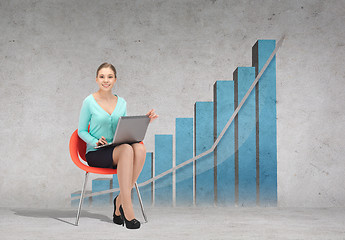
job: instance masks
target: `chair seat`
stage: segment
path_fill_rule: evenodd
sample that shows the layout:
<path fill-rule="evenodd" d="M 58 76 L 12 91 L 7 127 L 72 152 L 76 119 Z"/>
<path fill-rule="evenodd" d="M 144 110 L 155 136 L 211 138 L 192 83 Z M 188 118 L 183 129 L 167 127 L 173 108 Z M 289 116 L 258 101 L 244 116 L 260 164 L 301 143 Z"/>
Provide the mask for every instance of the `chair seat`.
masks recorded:
<path fill-rule="evenodd" d="M 101 174 L 117 174 L 117 169 L 104 168 L 92 167 L 84 164 L 80 162 L 77 166 L 81 169 L 85 171 L 90 173 Z"/>

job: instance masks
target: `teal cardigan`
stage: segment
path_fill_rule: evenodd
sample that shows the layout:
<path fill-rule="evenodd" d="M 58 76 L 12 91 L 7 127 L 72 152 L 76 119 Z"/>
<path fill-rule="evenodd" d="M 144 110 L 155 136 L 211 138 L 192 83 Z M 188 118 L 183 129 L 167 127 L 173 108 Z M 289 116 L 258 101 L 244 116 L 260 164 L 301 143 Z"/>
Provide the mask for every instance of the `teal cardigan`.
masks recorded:
<path fill-rule="evenodd" d="M 79 137 L 87 143 L 87 148 L 86 153 L 90 151 L 97 151 L 94 148 L 99 139 L 103 136 L 105 137 L 107 142 L 109 143 L 113 141 L 113 137 L 117 126 L 118 121 L 121 116 L 127 116 L 126 101 L 121 97 L 115 94 L 118 98 L 116 106 L 112 114 L 107 113 L 101 106 L 97 103 L 92 94 L 84 99 L 81 109 L 79 118 L 78 133 Z M 89 124 L 91 129 L 88 131 Z"/>

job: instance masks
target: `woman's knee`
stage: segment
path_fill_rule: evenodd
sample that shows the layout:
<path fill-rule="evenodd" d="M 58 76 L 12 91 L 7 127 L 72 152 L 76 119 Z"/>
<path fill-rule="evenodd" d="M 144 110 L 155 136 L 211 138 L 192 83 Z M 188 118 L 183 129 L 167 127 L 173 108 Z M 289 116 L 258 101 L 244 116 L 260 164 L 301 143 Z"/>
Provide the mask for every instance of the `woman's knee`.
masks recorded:
<path fill-rule="evenodd" d="M 121 144 L 119 147 L 119 148 L 121 152 L 120 154 L 122 154 L 133 155 L 134 153 L 132 146 L 128 144 Z"/>
<path fill-rule="evenodd" d="M 128 144 L 122 144 L 114 148 L 113 153 L 113 159 L 118 161 L 123 158 L 130 158 L 126 160 L 129 161 L 133 160 L 134 152 L 132 146 Z"/>
<path fill-rule="evenodd" d="M 135 153 L 135 154 L 139 154 L 144 155 L 146 154 L 146 148 L 144 144 L 136 143 L 138 144 L 133 144 L 132 146 Z"/>

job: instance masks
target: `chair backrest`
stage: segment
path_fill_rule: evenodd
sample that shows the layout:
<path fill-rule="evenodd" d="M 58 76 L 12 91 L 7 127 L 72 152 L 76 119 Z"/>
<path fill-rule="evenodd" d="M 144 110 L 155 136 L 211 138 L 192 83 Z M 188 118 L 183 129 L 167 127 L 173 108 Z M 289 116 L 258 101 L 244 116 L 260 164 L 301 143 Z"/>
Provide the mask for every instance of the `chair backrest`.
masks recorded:
<path fill-rule="evenodd" d="M 80 157 L 81 158 L 85 161 L 86 161 L 86 157 L 85 157 L 87 145 L 86 144 L 78 135 L 78 128 L 76 131 L 78 138 L 76 141 L 77 141 L 77 150 Z"/>
<path fill-rule="evenodd" d="M 73 133 L 71 137 L 71 141 L 73 137 L 73 144 L 76 145 L 77 148 L 77 152 L 81 159 L 82 158 L 86 163 L 86 156 L 85 158 L 87 145 L 79 136 L 78 133 L 78 129 L 76 129 Z M 88 127 L 88 132 L 90 128 L 90 124 Z"/>
<path fill-rule="evenodd" d="M 83 140 L 79 138 L 78 134 L 78 130 L 75 130 L 70 138 L 69 147 L 71 158 L 75 165 L 76 165 L 81 169 L 85 171 L 100 174 L 117 174 L 117 169 L 103 168 L 93 167 L 83 164 L 80 159 L 82 159 L 86 161 L 85 157 L 86 149 L 86 144 Z"/>
<path fill-rule="evenodd" d="M 85 157 L 86 149 L 86 144 L 78 135 L 78 129 L 74 131 L 70 139 L 69 147 L 70 153 L 72 160 L 77 166 L 82 168 L 84 164 L 80 161 L 80 157 L 82 160 L 86 161 Z"/>

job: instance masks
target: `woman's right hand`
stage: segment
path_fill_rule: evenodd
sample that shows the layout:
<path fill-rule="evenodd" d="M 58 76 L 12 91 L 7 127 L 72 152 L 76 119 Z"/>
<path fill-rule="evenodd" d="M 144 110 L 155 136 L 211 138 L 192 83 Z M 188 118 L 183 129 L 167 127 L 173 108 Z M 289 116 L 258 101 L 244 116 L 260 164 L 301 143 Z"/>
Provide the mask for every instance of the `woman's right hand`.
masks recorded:
<path fill-rule="evenodd" d="M 102 136 L 98 141 L 97 144 L 97 146 L 101 146 L 102 145 L 107 144 L 107 142 L 105 138 L 105 137 Z"/>

